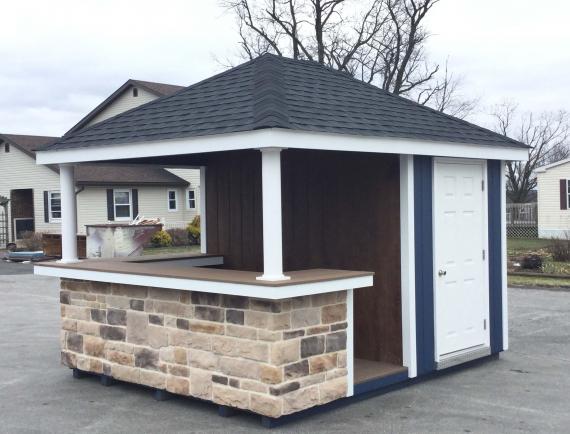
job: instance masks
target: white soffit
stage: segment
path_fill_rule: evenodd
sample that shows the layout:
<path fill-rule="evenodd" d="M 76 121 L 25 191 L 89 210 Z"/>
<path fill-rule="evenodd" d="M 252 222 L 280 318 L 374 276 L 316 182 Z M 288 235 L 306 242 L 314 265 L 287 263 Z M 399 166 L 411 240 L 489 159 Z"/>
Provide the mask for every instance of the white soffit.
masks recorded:
<path fill-rule="evenodd" d="M 36 152 L 36 164 L 52 164 L 75 163 L 177 155 L 274 147 L 297 149 L 306 149 L 397 154 L 506 160 L 527 160 L 529 149 L 516 147 L 482 145 L 394 138 L 387 138 L 286 130 L 282 129 L 264 129 L 262 130 L 156 141 L 150 141 L 121 144 L 90 146 L 78 148 Z"/>

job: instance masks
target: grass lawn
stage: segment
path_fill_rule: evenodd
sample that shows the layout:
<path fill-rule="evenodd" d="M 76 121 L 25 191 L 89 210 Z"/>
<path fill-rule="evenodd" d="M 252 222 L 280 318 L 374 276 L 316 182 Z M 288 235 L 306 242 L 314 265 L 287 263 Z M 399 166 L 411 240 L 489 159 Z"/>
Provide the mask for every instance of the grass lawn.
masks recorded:
<path fill-rule="evenodd" d="M 552 243 L 552 239 L 525 238 L 507 238 L 507 248 L 509 256 L 516 255 L 524 254 L 524 252 L 533 252 L 548 247 Z"/>
<path fill-rule="evenodd" d="M 171 254 L 184 253 L 200 253 L 200 245 L 192 245 L 190 246 L 165 247 L 148 247 L 143 250 L 143 255 Z"/>
<path fill-rule="evenodd" d="M 508 285 L 511 286 L 529 287 L 562 288 L 570 288 L 570 279 L 566 279 L 548 278 L 538 276 L 536 277 L 522 276 L 518 276 L 508 275 Z"/>

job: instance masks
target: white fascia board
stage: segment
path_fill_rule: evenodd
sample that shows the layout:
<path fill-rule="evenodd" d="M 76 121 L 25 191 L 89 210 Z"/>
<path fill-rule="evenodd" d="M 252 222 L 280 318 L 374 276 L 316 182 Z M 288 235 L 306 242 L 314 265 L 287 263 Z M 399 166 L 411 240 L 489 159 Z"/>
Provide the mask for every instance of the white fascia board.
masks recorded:
<path fill-rule="evenodd" d="M 562 160 L 546 165 L 539 167 L 535 169 L 535 173 L 544 173 L 548 170 L 550 169 L 570 162 L 570 157 L 566 159 Z"/>
<path fill-rule="evenodd" d="M 514 161 L 528 159 L 528 149 L 515 147 L 491 146 L 421 140 L 350 135 L 286 130 L 282 129 L 264 129 L 261 130 L 177 139 L 131 143 L 36 152 L 36 163 L 44 164 L 76 163 L 177 155 L 274 147 L 302 149 L 418 155 L 506 160 Z"/>
<path fill-rule="evenodd" d="M 38 275 L 113 283 L 145 286 L 211 293 L 277 300 L 301 296 L 333 292 L 355 288 L 369 287 L 373 285 L 373 276 L 363 276 L 308 283 L 273 286 L 242 284 L 191 279 L 153 276 L 112 272 L 96 271 L 44 266 L 34 266 L 34 274 Z"/>

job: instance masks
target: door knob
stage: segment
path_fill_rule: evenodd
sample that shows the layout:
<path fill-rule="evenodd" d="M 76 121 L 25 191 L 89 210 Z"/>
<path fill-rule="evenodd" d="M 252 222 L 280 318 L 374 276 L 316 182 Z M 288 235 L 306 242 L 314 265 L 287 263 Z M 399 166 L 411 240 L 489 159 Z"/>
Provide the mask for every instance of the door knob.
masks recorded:
<path fill-rule="evenodd" d="M 438 273 L 439 277 L 445 276 L 448 273 L 444 270 L 439 270 Z"/>

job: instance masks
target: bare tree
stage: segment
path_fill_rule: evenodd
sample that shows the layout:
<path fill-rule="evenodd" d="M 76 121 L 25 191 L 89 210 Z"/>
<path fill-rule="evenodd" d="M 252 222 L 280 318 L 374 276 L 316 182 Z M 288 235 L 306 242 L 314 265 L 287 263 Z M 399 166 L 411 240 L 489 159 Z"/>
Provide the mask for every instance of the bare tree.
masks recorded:
<path fill-rule="evenodd" d="M 424 47 L 429 35 L 424 26 L 424 19 L 438 0 L 221 0 L 222 5 L 235 13 L 238 20 L 241 47 L 245 56 L 250 59 L 267 52 L 299 59 L 313 60 L 350 73 L 368 83 L 374 83 L 395 94 L 409 95 L 435 80 L 440 65 L 428 63 Z"/>
<path fill-rule="evenodd" d="M 569 157 L 570 153 L 570 119 L 568 113 L 564 111 L 554 112 L 544 112 L 537 116 L 532 113 L 519 113 L 517 105 L 512 102 L 506 102 L 495 107 L 492 115 L 495 120 L 495 130 L 503 135 L 512 137 L 530 146 L 529 159 L 523 162 L 515 161 L 506 163 L 507 195 L 512 202 L 519 203 L 526 202 L 530 191 L 536 188 L 536 182 L 535 169 L 541 166 L 555 162 Z"/>

